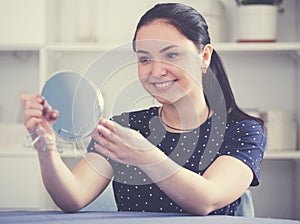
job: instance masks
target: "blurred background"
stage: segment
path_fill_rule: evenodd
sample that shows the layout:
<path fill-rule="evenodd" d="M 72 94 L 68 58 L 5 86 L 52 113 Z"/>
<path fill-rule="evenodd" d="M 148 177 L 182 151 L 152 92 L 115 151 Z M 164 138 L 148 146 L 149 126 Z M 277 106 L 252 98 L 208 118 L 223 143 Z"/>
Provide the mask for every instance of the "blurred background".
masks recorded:
<path fill-rule="evenodd" d="M 62 69 L 75 71 L 84 74 L 97 63 L 97 59 L 109 52 L 113 51 L 117 57 L 124 57 L 134 33 L 136 24 L 142 14 L 156 3 L 167 1 L 149 0 L 109 0 L 0 0 L 0 86 L 0 209 L 5 210 L 25 209 L 38 210 L 57 209 L 45 191 L 41 180 L 38 161 L 34 150 L 24 148 L 23 140 L 28 134 L 22 124 L 22 111 L 19 96 L 23 91 L 33 94 L 40 92 L 47 79 L 55 72 Z M 262 4 L 246 5 L 246 1 L 224 0 L 182 0 L 177 2 L 187 3 L 197 9 L 206 17 L 214 48 L 222 57 L 234 92 L 239 105 L 253 115 L 262 117 L 266 123 L 268 142 L 265 158 L 262 165 L 261 183 L 258 187 L 250 189 L 253 195 L 256 216 L 263 217 L 300 219 L 300 159 L 299 142 L 300 96 L 300 0 L 273 1 L 275 3 L 267 6 Z M 105 116 L 109 117 L 129 109 L 138 109 L 153 105 L 152 99 L 146 97 L 133 103 L 120 92 L 114 91 L 123 88 L 129 88 L 136 90 L 136 94 L 144 95 L 137 81 L 133 89 L 128 80 L 137 80 L 136 64 L 132 63 L 117 69 L 113 74 L 104 74 L 99 71 L 99 75 L 108 76 L 107 82 L 101 86 L 105 101 Z M 62 157 L 71 169 L 82 156 L 82 153 L 75 144 L 66 144 Z M 113 201 L 108 201 L 102 209 L 114 208 Z M 117 101 L 126 105 L 113 104 Z"/>

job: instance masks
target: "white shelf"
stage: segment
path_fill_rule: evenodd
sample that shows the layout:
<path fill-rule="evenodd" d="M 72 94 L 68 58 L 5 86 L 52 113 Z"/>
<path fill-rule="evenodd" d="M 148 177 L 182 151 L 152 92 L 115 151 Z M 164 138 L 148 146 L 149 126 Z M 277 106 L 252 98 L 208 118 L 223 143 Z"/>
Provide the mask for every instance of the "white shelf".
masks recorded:
<path fill-rule="evenodd" d="M 1 149 L 0 152 L 0 158 L 6 157 L 13 158 L 18 158 L 23 157 L 21 158 L 30 157 L 36 157 L 37 159 L 37 154 L 36 150 L 32 148 L 33 149 L 24 148 L 20 147 L 20 149 L 15 149 L 15 147 L 8 147 L 2 146 L 0 147 L 5 147 L 5 149 Z M 64 149 L 62 153 L 60 153 L 60 156 L 63 158 L 81 158 L 85 155 L 80 150 L 68 148 L 69 149 Z"/>
<path fill-rule="evenodd" d="M 107 51 L 112 49 L 116 49 L 120 46 L 123 50 L 122 45 L 105 44 L 97 43 L 98 42 L 92 43 L 80 43 L 82 42 L 66 43 L 52 42 L 44 45 L 34 44 L 15 44 L 5 45 L 0 43 L 0 51 L 37 51 L 43 49 L 50 51 L 76 51 L 80 52 L 85 51 L 91 52 L 98 51 Z M 263 43 L 237 43 L 231 42 L 229 43 L 214 43 L 213 45 L 216 50 L 222 52 L 297 52 L 300 56 L 300 42 L 285 42 Z"/>
<path fill-rule="evenodd" d="M 90 52 L 99 51 L 105 51 L 111 48 L 102 44 L 94 43 L 49 43 L 48 45 L 47 43 L 46 49 L 50 51 L 77 51 L 82 52 L 86 51 Z"/>
<path fill-rule="evenodd" d="M 245 52 L 253 52 L 262 51 L 275 52 L 292 51 L 299 52 L 300 50 L 300 42 L 276 42 L 272 43 L 218 43 L 214 44 L 214 46 L 217 51 L 230 52 L 240 52 L 238 51 Z"/>
<path fill-rule="evenodd" d="M 2 44 L 0 42 L 0 51 L 39 51 L 42 47 L 42 45 L 34 44 L 8 44 L 10 45 Z"/>
<path fill-rule="evenodd" d="M 278 52 L 290 51 L 293 52 L 300 52 L 300 42 L 276 42 L 274 43 L 217 43 L 213 44 L 214 48 L 218 51 L 225 52 L 255 52 L 259 51 Z M 111 49 L 115 49 L 123 45 L 118 45 L 94 43 L 50 43 L 46 45 L 46 49 L 52 51 L 107 51 Z"/>
<path fill-rule="evenodd" d="M 269 152 L 271 151 L 266 151 L 264 157 L 264 159 L 293 159 L 297 160 L 300 159 L 300 151 L 275 151 Z"/>
<path fill-rule="evenodd" d="M 4 180 L 10 179 L 6 172 L 8 166 L 15 172 L 13 176 L 20 180 L 11 186 L 4 181 L 9 187 L 7 192 L 2 190 L 6 194 L 11 196 L 10 201 L 16 197 L 19 202 L 18 189 L 26 173 L 38 174 L 37 152 L 33 149 L 22 148 L 22 141 L 28 132 L 16 132 L 13 122 L 21 122 L 21 107 L 18 94 L 24 91 L 35 94 L 41 88 L 52 73 L 62 69 L 70 69 L 82 73 L 98 55 L 112 51 L 122 53 L 120 57 L 132 50 L 130 45 L 110 44 L 114 43 L 127 43 L 123 40 L 130 40 L 133 35 L 127 32 L 133 31 L 134 27 L 130 28 L 130 24 L 134 20 L 129 16 L 116 15 L 119 13 L 104 1 L 97 1 L 102 7 L 97 8 L 98 24 L 92 28 L 98 38 L 93 38 L 99 42 L 74 42 L 80 39 L 76 35 L 75 21 L 72 16 L 73 5 L 66 5 L 67 1 L 53 0 L 30 0 L 23 3 L 19 0 L 6 0 L 4 4 L 12 6 L 17 2 L 19 7 L 9 11 L 4 6 L 2 11 L 11 13 L 2 13 L 2 22 L 11 26 L 3 26 L 4 32 L 0 39 L 0 57 L 2 77 L 1 82 L 1 88 L 4 93 L 0 106 L 0 121 L 9 123 L 3 129 L 0 147 L 0 156 Z M 300 114 L 300 94 L 299 90 L 300 82 L 300 33 L 298 24 L 300 20 L 300 5 L 298 0 L 284 1 L 286 12 L 279 17 L 279 26 L 278 42 L 270 43 L 256 43 L 216 42 L 211 44 L 222 57 L 236 93 L 238 101 L 253 108 L 271 109 L 286 108 L 296 113 L 299 126 Z M 264 158 L 266 162 L 262 170 L 263 181 L 255 196 L 258 215 L 300 218 L 300 194 L 294 190 L 299 189 L 300 185 L 299 175 L 300 171 L 300 148 L 296 151 L 271 151 L 267 149 Z M 66 148 L 60 157 L 71 163 L 82 156 L 81 151 L 71 146 Z M 36 183 L 37 187 L 25 195 L 34 198 L 42 185 L 38 177 L 33 176 L 26 186 Z M 223 0 L 229 10 L 236 6 L 234 2 Z M 234 29 L 229 31 L 233 35 L 231 39 L 233 42 L 236 26 L 232 23 Z M 136 70 L 125 70 L 126 74 L 136 74 Z M 120 22 L 123 18 L 127 25 L 122 28 Z M 35 167 L 28 166 L 32 161 L 36 162 Z M 38 206 L 43 209 L 46 203 L 42 202 Z M 235 11 L 233 10 L 228 13 L 233 16 Z M 24 129 L 23 125 L 19 123 L 19 127 Z M 103 15 L 109 16 L 102 20 Z M 4 204 L 0 202 L 0 209 Z M 231 21 L 236 21 L 234 16 Z M 77 19 L 78 13 L 74 14 Z M 114 85 L 111 90 L 115 91 Z M 113 4 L 118 4 L 115 0 Z M 3 15 L 8 17 L 3 19 Z M 130 34 L 130 39 L 126 37 Z M 282 191 L 283 187 L 287 191 Z M 19 207 L 19 203 L 14 203 Z M 8 128 L 12 128 L 10 132 Z"/>

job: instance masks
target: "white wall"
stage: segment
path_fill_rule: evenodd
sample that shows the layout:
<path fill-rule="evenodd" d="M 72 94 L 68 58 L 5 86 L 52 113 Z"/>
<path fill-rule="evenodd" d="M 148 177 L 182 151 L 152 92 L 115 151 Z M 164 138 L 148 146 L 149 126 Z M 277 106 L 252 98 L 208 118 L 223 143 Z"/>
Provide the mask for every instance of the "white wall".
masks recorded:
<path fill-rule="evenodd" d="M 249 108 L 285 109 L 298 112 L 298 120 L 300 120 L 300 62 L 296 68 L 294 60 L 290 60 L 291 55 L 278 53 L 274 53 L 274 55 L 267 55 L 259 53 L 255 54 L 239 54 L 231 55 L 227 53 L 222 53 L 225 65 L 227 69 L 232 86 L 238 102 L 242 107 Z M 300 179 L 298 175 L 295 181 L 295 163 L 299 175 L 300 171 L 300 165 L 291 160 L 264 160 L 262 168 L 262 184 L 253 190 L 256 213 L 259 216 L 284 217 L 299 217 L 300 211 L 300 193 L 295 200 L 294 194 L 300 187 Z M 38 77 L 39 68 L 38 61 L 38 56 L 36 51 L 30 52 L 25 51 L 25 56 L 21 55 L 17 55 L 13 52 L 0 51 L 0 87 L 1 91 L 0 100 L 0 121 L 11 122 L 20 121 L 21 111 L 18 97 L 20 92 L 27 91 L 33 94 L 37 92 L 39 88 Z M 134 13 L 129 16 L 127 11 L 123 10 L 128 2 L 122 1 L 123 6 L 115 9 L 111 1 L 105 1 L 106 7 L 102 8 L 102 13 L 106 14 L 108 19 L 102 22 L 109 24 L 115 28 L 104 26 L 98 32 L 112 32 L 116 36 L 122 34 L 129 35 L 126 31 L 134 27 L 132 20 L 142 10 L 144 10 L 144 6 L 137 7 Z M 278 25 L 279 29 L 278 36 L 278 41 L 291 41 L 300 40 L 300 13 L 295 14 L 291 13 L 298 6 L 298 12 L 300 12 L 300 5 L 299 0 L 284 0 L 284 7 L 286 12 L 280 16 Z M 67 68 L 75 65 L 82 71 L 95 56 L 95 54 L 86 54 L 86 59 L 76 58 L 75 53 L 73 59 L 69 61 L 69 57 L 61 57 L 57 56 L 57 60 L 49 59 L 50 70 L 57 67 Z M 230 15 L 231 27 L 229 27 L 231 41 L 235 41 L 235 26 L 236 22 L 235 11 L 235 1 L 222 0 Z M 52 35 L 60 24 L 54 24 L 51 19 L 50 28 Z M 49 5 L 54 12 L 57 8 L 53 1 L 48 1 Z M 46 38 L 51 41 L 56 40 L 57 36 L 49 35 Z M 120 16 L 121 20 L 113 20 L 119 13 L 125 13 Z M 128 71 L 130 75 L 134 75 L 135 69 Z M 118 30 L 115 27 L 126 28 L 122 31 Z M 14 9 L 23 11 L 19 6 Z M 22 83 L 22 88 L 18 85 L 14 84 L 17 83 Z M 299 56 L 292 55 L 299 61 Z M 9 108 L 6 110 L 1 110 L 1 107 Z M 252 67 L 246 71 L 244 67 Z M 1 0 L 0 5 L 7 1 Z M 47 15 L 54 19 L 53 15 Z M 103 39 L 108 38 L 104 34 Z M 142 2 L 141 5 L 149 3 Z M 125 25 L 130 23 L 130 27 Z M 37 80 L 36 83 L 31 80 Z M 115 110 L 121 110 L 120 107 Z M 135 2 L 132 0 L 128 3 Z M 67 54 L 63 56 L 71 56 Z M 18 173 L 17 169 L 14 172 Z"/>
<path fill-rule="evenodd" d="M 29 51 L 24 52 L 20 52 L 0 51 L 0 87 L 1 91 L 0 98 L 0 122 L 21 122 L 23 117 L 22 112 L 20 101 L 19 97 L 22 92 L 27 92 L 33 94 L 38 93 L 38 71 L 38 57 L 37 52 Z M 14 66 L 17 64 L 19 66 Z"/>

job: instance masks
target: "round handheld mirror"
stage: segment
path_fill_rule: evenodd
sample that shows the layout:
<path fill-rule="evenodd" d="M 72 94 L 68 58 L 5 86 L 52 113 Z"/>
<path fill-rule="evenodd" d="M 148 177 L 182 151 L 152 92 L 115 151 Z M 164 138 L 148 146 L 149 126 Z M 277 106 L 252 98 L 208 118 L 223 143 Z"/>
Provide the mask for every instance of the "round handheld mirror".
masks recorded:
<path fill-rule="evenodd" d="M 99 121 L 99 120 L 103 114 L 103 109 L 104 103 L 102 95 L 99 89 L 95 87 L 92 83 L 83 76 L 77 73 L 70 71 L 60 71 L 55 74 L 47 81 L 42 90 L 42 95 L 51 106 L 54 109 L 59 110 L 59 115 L 53 127 L 56 135 L 67 141 L 82 141 L 89 137 Z"/>

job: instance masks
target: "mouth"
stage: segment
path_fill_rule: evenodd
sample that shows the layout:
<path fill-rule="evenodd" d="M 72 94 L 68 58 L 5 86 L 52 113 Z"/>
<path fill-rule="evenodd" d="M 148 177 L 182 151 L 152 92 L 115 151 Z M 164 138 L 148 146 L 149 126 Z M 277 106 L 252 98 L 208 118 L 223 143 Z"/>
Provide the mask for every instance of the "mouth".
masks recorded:
<path fill-rule="evenodd" d="M 177 80 L 168 80 L 170 81 L 160 82 L 151 83 L 157 91 L 164 91 L 170 89 L 174 84 Z"/>

